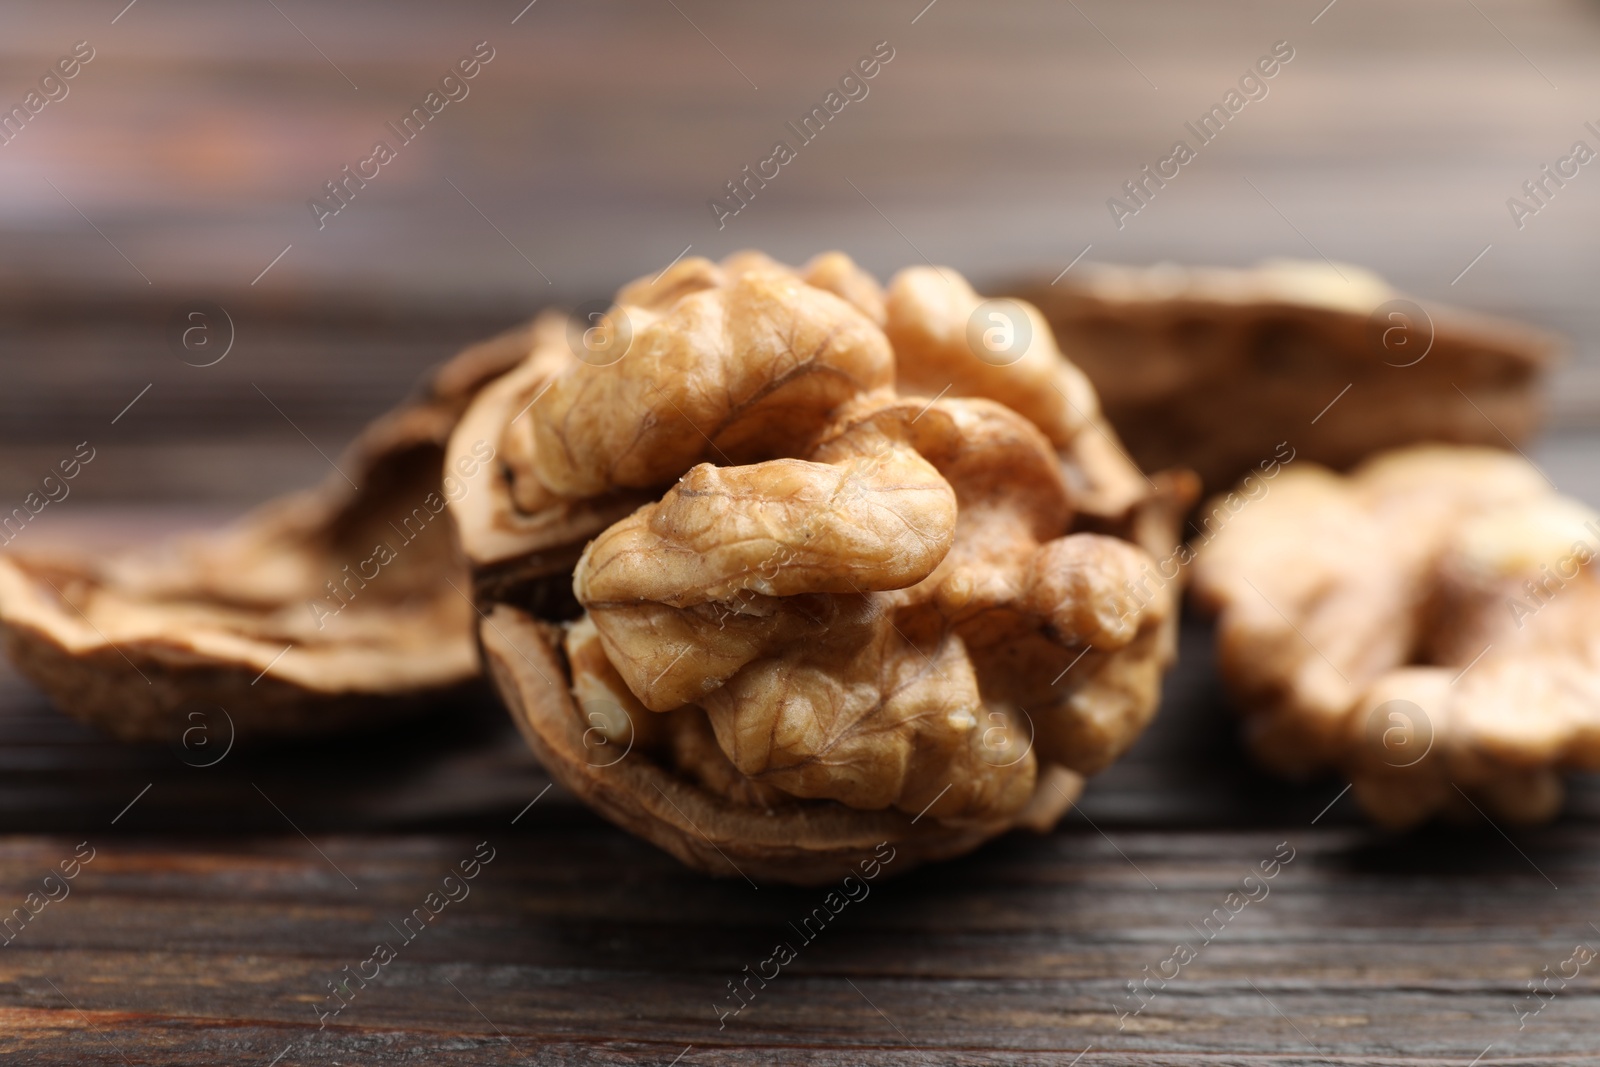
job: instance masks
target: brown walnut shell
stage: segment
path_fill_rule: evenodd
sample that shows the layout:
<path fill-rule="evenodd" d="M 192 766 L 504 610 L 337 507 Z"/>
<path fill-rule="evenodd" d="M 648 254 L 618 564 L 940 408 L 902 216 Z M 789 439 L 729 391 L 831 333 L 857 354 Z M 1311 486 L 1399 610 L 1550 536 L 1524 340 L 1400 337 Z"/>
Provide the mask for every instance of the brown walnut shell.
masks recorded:
<path fill-rule="evenodd" d="M 1301 458 L 1342 470 L 1379 451 L 1427 441 L 1502 447 L 1506 438 L 1524 443 L 1539 425 L 1539 380 L 1559 347 L 1554 337 L 1525 325 L 1408 298 L 1371 272 L 1347 264 L 1279 260 L 1248 270 L 1161 265 L 1142 269 L 1083 264 L 1053 284 L 1032 281 L 1008 289 L 1039 305 L 1067 356 L 1083 368 L 1133 457 L 1148 470 L 1181 464 L 1199 472 L 1209 492 L 1230 488 L 1283 440 L 1292 443 Z"/>
<path fill-rule="evenodd" d="M 525 326 L 468 348 L 433 374 L 417 397 L 380 418 L 361 434 L 323 485 L 269 502 L 225 530 L 111 556 L 9 552 L 0 556 L 0 621 L 11 660 L 63 710 L 125 740 L 171 740 L 187 728 L 191 712 L 225 712 L 238 736 L 302 736 L 359 727 L 424 705 L 429 697 L 469 682 L 480 674 L 468 569 L 458 549 L 441 482 L 444 446 L 461 413 L 480 387 L 525 357 L 532 335 Z"/>

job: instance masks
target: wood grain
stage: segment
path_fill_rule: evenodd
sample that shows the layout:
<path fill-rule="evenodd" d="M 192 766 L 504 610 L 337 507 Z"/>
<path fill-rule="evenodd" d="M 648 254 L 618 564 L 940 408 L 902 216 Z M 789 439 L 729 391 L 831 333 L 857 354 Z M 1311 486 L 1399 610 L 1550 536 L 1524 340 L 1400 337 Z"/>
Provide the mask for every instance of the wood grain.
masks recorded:
<path fill-rule="evenodd" d="M 1482 836 L 1427 835 L 1402 843 L 1375 842 L 1364 830 L 1307 828 L 1256 832 L 1119 832 L 1114 843 L 1083 827 L 1040 840 L 1009 839 L 966 860 L 879 884 L 806 945 L 789 926 L 819 904 L 820 893 L 701 880 L 647 847 L 556 805 L 534 809 L 515 830 L 502 820 L 469 836 L 321 837 L 317 854 L 302 838 L 105 842 L 67 899 L 46 909 L 0 956 L 1 1047 L 11 1054 L 162 1056 L 166 1062 L 203 1062 L 228 1047 L 245 1063 L 291 1048 L 283 1063 L 320 1063 L 359 1053 L 373 1062 L 409 1062 L 434 1055 L 465 1064 L 538 1054 L 534 1062 L 664 1062 L 692 1044 L 691 1062 L 874 1063 L 970 1062 L 975 1053 L 1019 1052 L 1023 1062 L 1064 1063 L 1091 1044 L 1104 1062 L 1200 1063 L 1241 1056 L 1282 1063 L 1342 1057 L 1467 1062 L 1493 1044 L 1497 1059 L 1586 1055 L 1600 1006 L 1588 977 L 1571 985 L 1519 1031 L 1516 1011 L 1528 977 L 1590 940 L 1596 836 L 1592 827 L 1560 827 L 1520 838 L 1526 856 Z M 1266 897 L 1240 914 L 1138 1016 L 1118 1020 L 1130 1002 L 1123 983 L 1170 954 L 1260 860 L 1286 839 L 1296 851 Z M 405 945 L 390 927 L 485 837 L 498 851 L 461 900 Z M 313 1011 L 340 970 L 367 957 L 378 940 L 398 944 L 398 958 L 324 1030 Z M 797 943 L 799 957 L 719 1030 L 725 984 L 784 940 Z M 72 842 L 34 838 L 0 847 L 0 888 L 18 897 Z"/>

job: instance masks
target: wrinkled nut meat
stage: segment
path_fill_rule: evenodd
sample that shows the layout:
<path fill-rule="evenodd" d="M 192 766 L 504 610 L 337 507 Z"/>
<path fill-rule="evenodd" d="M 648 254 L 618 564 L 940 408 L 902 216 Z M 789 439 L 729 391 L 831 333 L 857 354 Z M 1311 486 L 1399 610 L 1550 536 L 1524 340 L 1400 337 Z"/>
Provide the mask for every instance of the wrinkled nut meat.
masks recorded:
<path fill-rule="evenodd" d="M 467 349 L 435 373 L 419 398 L 387 414 L 364 431 L 323 486 L 272 501 L 227 530 L 113 556 L 12 553 L 0 555 L 0 619 L 11 660 L 64 710 L 126 740 L 188 739 L 197 722 L 219 746 L 229 724 L 241 736 L 309 735 L 356 727 L 423 706 L 428 697 L 469 682 L 479 674 L 468 571 L 455 542 L 445 499 L 465 490 L 459 475 L 492 459 L 490 439 L 468 442 L 468 456 L 440 482 L 444 447 L 459 416 L 480 386 L 523 359 L 533 340 L 525 327 Z"/>
<path fill-rule="evenodd" d="M 1347 478 L 1301 464 L 1280 473 L 1266 495 L 1244 504 L 1197 554 L 1195 593 L 1219 614 L 1218 650 L 1224 677 L 1244 709 L 1254 749 L 1268 766 L 1297 776 L 1330 766 L 1349 776 L 1361 806 L 1380 823 L 1403 828 L 1439 814 L 1477 817 L 1472 806 L 1507 822 L 1532 823 L 1554 817 L 1563 799 L 1562 770 L 1600 768 L 1600 578 L 1593 561 L 1600 550 L 1600 515 L 1555 493 L 1542 474 L 1513 453 L 1432 445 L 1393 452 L 1371 459 Z"/>
<path fill-rule="evenodd" d="M 1175 615 L 1170 593 L 1140 599 L 1131 584 L 1155 553 L 1169 550 L 1195 487 L 1187 475 L 1148 481 L 1122 454 L 1084 377 L 1061 357 L 1036 310 L 1012 303 L 1026 343 L 990 362 L 976 358 L 967 338 L 981 299 L 949 269 L 902 271 L 886 291 L 840 253 L 826 255 L 797 271 L 748 252 L 719 264 L 692 258 L 622 290 L 612 310 L 579 332 L 553 316 L 540 321 L 530 358 L 482 392 L 455 432 L 452 457 L 487 435 L 500 457 L 454 506 L 481 595 L 496 604 L 479 630 L 491 672 L 533 747 L 554 776 L 614 821 L 710 873 L 801 882 L 834 880 L 887 840 L 898 850 L 896 869 L 966 851 L 1012 826 L 1049 827 L 1076 796 L 1083 780 L 1126 750 L 1156 710 L 1161 674 L 1173 655 Z"/>
<path fill-rule="evenodd" d="M 1254 269 L 1186 268 L 1168 264 L 1142 269 L 1083 264 L 1061 279 L 1018 285 L 1013 291 L 1041 307 L 1066 355 L 1083 368 L 1134 459 L 1149 470 L 1180 464 L 1198 471 L 1209 491 L 1228 489 L 1285 439 L 1292 440 L 1302 458 L 1343 470 L 1379 451 L 1424 442 L 1504 446 L 1500 432 L 1524 442 L 1538 426 L 1538 379 L 1558 346 L 1552 337 L 1523 325 L 1409 299 L 1373 273 L 1350 265 L 1273 260 Z M 1343 402 L 1324 411 L 1348 386 L 1357 404 Z"/>

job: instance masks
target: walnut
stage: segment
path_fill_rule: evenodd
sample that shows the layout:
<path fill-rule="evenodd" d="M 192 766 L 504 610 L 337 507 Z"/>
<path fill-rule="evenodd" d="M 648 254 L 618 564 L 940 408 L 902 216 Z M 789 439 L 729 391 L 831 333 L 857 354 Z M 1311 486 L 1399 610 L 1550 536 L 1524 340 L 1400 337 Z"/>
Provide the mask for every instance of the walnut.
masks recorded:
<path fill-rule="evenodd" d="M 1140 598 L 1130 582 L 1171 542 L 1194 487 L 1181 476 L 1150 482 L 1122 455 L 1085 380 L 1061 358 L 1036 312 L 1019 306 L 1038 326 L 1013 368 L 978 364 L 963 338 L 979 298 L 951 271 L 905 271 L 883 296 L 876 283 L 837 252 L 796 271 L 749 252 L 717 264 L 693 258 L 622 290 L 605 326 L 632 335 L 619 358 L 595 358 L 552 319 L 526 363 L 486 390 L 461 421 L 450 451 L 499 426 L 502 460 L 456 508 L 483 593 L 497 603 L 480 632 L 499 689 L 551 773 L 615 821 L 711 873 L 814 883 L 838 877 L 885 840 L 916 860 L 956 855 L 1013 826 L 1049 827 L 1076 795 L 1083 779 L 1123 753 L 1152 716 L 1175 636 L 1172 591 Z M 570 605 L 549 591 L 572 559 Z"/>
<path fill-rule="evenodd" d="M 1068 356 L 1084 369 L 1135 459 L 1149 470 L 1179 463 L 1199 471 L 1209 491 L 1232 486 L 1281 440 L 1292 440 L 1301 457 L 1342 470 L 1381 450 L 1428 441 L 1503 447 L 1502 430 L 1520 444 L 1538 424 L 1538 382 L 1558 346 L 1553 338 L 1532 328 L 1449 307 L 1419 305 L 1367 270 L 1319 262 L 1269 261 L 1254 269 L 1187 268 L 1166 264 L 1140 269 L 1083 264 L 1061 279 L 1017 285 L 1010 290 L 1039 305 Z M 1327 408 L 1349 386 L 1349 395 Z"/>
<path fill-rule="evenodd" d="M 480 386 L 526 356 L 532 337 L 526 327 L 469 348 L 435 373 L 420 397 L 383 416 L 361 434 L 324 485 L 270 502 L 227 530 L 112 556 L 10 553 L 0 557 L 0 618 L 11 660 L 65 711 L 126 740 L 170 739 L 184 734 L 193 713 L 225 712 L 237 735 L 308 735 L 359 726 L 423 706 L 428 697 L 470 682 L 479 674 L 468 570 L 459 552 L 445 504 L 460 469 L 441 483 L 443 448 L 460 414 Z M 479 440 L 459 469 L 482 465 L 491 443 Z"/>
<path fill-rule="evenodd" d="M 495 440 L 505 471 L 481 474 L 460 513 L 464 547 L 482 592 L 497 597 L 529 592 L 546 613 L 563 610 L 568 576 L 584 542 L 649 499 L 701 458 L 725 462 L 768 457 L 779 442 L 816 431 L 834 406 L 860 391 L 891 384 L 894 359 L 879 328 L 884 303 L 876 282 L 838 252 L 820 257 L 798 273 L 755 253 L 743 253 L 718 266 L 698 257 L 682 260 L 654 279 L 631 283 L 598 325 L 574 324 L 552 311 L 536 321 L 531 358 L 486 389 L 457 432 L 458 441 Z"/>
<path fill-rule="evenodd" d="M 1591 562 L 1600 551 L 1600 515 L 1557 494 L 1538 471 L 1511 452 L 1427 445 L 1377 456 L 1346 477 L 1300 465 L 1279 473 L 1267 495 L 1242 506 L 1198 553 L 1194 592 L 1219 614 L 1218 645 L 1223 675 L 1247 714 L 1248 734 L 1265 764 L 1295 775 L 1332 767 L 1351 777 L 1358 802 L 1379 823 L 1404 827 L 1440 814 L 1472 814 L 1472 804 L 1496 818 L 1525 823 L 1553 818 L 1562 800 L 1561 770 L 1600 769 L 1600 724 L 1593 709 L 1600 694 L 1600 581 Z"/>

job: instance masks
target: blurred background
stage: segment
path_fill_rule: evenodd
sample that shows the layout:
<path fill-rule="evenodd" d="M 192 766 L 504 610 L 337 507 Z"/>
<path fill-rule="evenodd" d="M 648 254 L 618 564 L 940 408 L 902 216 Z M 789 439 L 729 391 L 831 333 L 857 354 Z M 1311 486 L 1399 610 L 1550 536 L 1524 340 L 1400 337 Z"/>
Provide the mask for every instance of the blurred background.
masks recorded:
<path fill-rule="evenodd" d="M 0 107 L 17 107 L 80 41 L 94 54 L 0 151 L 0 500 L 19 498 L 84 439 L 98 454 L 72 489 L 81 502 L 184 504 L 226 512 L 325 475 L 329 456 L 453 349 L 554 303 L 596 298 L 686 252 L 716 257 L 750 245 L 795 262 L 837 246 L 882 275 L 927 258 L 991 284 L 1087 262 L 1249 265 L 1266 256 L 1324 257 L 1370 266 L 1416 296 L 1523 318 L 1567 336 L 1571 353 L 1549 388 L 1550 435 L 1538 451 L 1564 487 L 1597 502 L 1577 433 L 1600 422 L 1600 315 L 1594 298 L 1600 255 L 1600 163 L 1586 166 L 1519 228 L 1506 202 L 1581 139 L 1600 149 L 1600 6 L 1587 0 L 1310 0 L 1192 4 L 1176 0 L 736 4 L 715 0 L 522 0 L 444 5 L 283 0 L 9 3 L 0 14 Z M 1261 57 L 1285 40 L 1294 56 L 1196 160 L 1119 230 L 1105 201 L 1155 161 Z M 177 358 L 171 326 L 200 300 L 225 309 L 234 341 L 221 363 L 197 368 Z M 873 48 L 893 56 L 814 140 L 802 145 L 790 130 Z M 473 49 L 492 57 L 408 144 L 390 130 Z M 720 220 L 708 204 L 783 139 L 798 153 L 737 215 Z M 382 138 L 397 154 L 322 225 L 308 204 Z"/>

